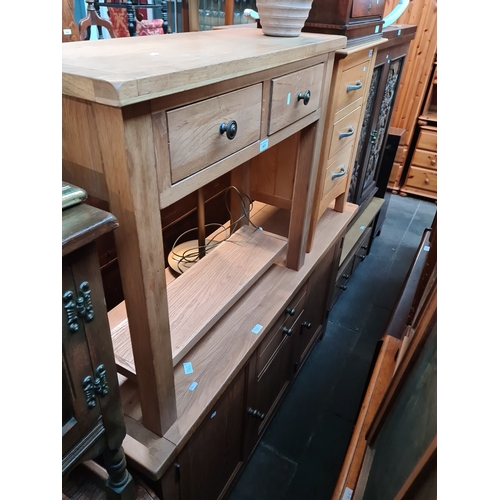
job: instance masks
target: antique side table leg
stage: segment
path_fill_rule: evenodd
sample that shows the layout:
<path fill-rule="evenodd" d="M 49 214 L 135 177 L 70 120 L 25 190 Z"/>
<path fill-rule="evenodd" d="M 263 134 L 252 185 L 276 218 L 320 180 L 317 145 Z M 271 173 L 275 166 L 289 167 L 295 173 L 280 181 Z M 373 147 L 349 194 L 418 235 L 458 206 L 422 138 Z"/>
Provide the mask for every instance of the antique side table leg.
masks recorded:
<path fill-rule="evenodd" d="M 126 468 L 126 460 L 122 446 L 119 448 L 114 450 L 106 449 L 103 454 L 105 466 L 105 468 L 109 475 L 108 479 L 106 481 L 106 493 L 108 498 L 114 500 L 134 500 L 136 497 L 136 488 L 132 477 Z"/>

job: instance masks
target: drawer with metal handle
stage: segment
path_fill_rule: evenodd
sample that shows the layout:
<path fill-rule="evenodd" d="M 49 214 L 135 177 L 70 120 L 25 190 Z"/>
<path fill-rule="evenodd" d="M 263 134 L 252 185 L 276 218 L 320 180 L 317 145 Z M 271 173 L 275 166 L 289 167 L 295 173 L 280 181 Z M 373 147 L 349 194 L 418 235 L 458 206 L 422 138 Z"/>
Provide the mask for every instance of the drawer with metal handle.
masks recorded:
<path fill-rule="evenodd" d="M 353 149 L 353 143 L 346 148 L 343 148 L 340 153 L 335 156 L 332 162 L 327 170 L 325 175 L 322 196 L 323 198 L 342 181 L 347 181 L 349 170 L 351 166 L 351 157 Z"/>
<path fill-rule="evenodd" d="M 345 116 L 334 124 L 333 131 L 331 138 L 328 158 L 329 160 L 343 148 L 349 144 L 354 140 L 358 125 L 359 119 L 361 112 L 361 106 L 358 106 L 355 110 Z"/>
<path fill-rule="evenodd" d="M 366 80 L 369 67 L 369 61 L 364 61 L 348 69 L 341 74 L 341 79 L 339 87 L 339 95 L 336 112 L 344 108 L 358 99 L 363 97 L 367 84 Z"/>

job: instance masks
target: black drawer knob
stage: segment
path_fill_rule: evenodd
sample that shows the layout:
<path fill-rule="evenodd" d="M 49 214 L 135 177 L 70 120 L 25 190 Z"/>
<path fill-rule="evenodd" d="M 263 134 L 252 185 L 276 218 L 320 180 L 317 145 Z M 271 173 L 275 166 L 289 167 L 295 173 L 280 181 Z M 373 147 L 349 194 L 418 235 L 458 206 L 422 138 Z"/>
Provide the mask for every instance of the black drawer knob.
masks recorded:
<path fill-rule="evenodd" d="M 345 285 L 339 285 L 339 288 L 343 290 L 346 290 L 347 288 L 347 286 Z"/>
<path fill-rule="evenodd" d="M 312 324 L 309 322 L 304 321 L 301 325 L 301 326 L 306 328 L 309 329 L 311 328 Z"/>
<path fill-rule="evenodd" d="M 251 416 L 256 418 L 262 421 L 265 417 L 265 414 L 258 411 L 249 407 L 247 410 L 247 413 Z"/>
<path fill-rule="evenodd" d="M 225 133 L 226 133 L 226 137 L 230 140 L 234 139 L 237 133 L 237 122 L 234 120 L 230 120 L 227 124 L 225 123 L 221 123 L 220 126 L 220 133 L 221 135 Z"/>
<path fill-rule="evenodd" d="M 342 278 L 347 279 L 351 278 L 350 277 L 350 275 L 348 274 L 342 274 Z"/>
<path fill-rule="evenodd" d="M 309 103 L 311 97 L 311 93 L 308 89 L 305 93 L 299 92 L 298 97 L 298 101 L 303 100 L 305 106 L 306 105 Z"/>
<path fill-rule="evenodd" d="M 291 336 L 293 332 L 292 328 L 289 328 L 283 327 L 283 333 L 289 336 Z"/>
<path fill-rule="evenodd" d="M 368 249 L 368 246 L 366 245 L 364 245 L 360 247 L 363 249 L 366 250 Z"/>
<path fill-rule="evenodd" d="M 365 260 L 366 256 L 367 255 L 358 255 L 358 256 L 361 260 Z"/>
<path fill-rule="evenodd" d="M 291 316 L 294 316 L 295 314 L 295 309 L 293 308 L 287 307 L 285 312 Z"/>

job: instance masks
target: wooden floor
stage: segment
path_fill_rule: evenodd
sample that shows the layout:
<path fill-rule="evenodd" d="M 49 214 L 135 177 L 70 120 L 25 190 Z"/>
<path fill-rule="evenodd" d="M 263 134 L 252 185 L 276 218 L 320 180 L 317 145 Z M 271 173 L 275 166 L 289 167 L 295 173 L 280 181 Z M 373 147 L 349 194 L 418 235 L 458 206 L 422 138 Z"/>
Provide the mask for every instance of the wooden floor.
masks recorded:
<path fill-rule="evenodd" d="M 92 462 L 87 463 L 77 466 L 70 474 L 67 482 L 63 485 L 62 492 L 62 500 L 108 500 L 105 491 L 105 480 L 106 472 L 98 465 Z M 133 476 L 136 489 L 136 493 L 135 500 L 160 500 L 158 496 L 137 476 Z"/>

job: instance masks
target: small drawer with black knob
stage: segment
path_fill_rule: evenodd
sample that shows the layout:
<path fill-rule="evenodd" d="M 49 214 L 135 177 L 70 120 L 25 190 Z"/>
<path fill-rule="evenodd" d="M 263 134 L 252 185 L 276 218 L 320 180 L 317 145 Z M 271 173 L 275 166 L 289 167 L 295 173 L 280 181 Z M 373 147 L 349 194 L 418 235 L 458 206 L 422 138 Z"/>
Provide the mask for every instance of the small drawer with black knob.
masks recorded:
<path fill-rule="evenodd" d="M 278 131 L 313 112 L 319 108 L 321 96 L 324 67 L 324 63 L 320 64 L 279 77 L 271 80 L 271 96 L 268 134 L 270 135 Z"/>
<path fill-rule="evenodd" d="M 363 236 L 355 253 L 354 256 L 352 272 L 354 272 L 358 265 L 363 261 L 364 261 L 368 254 L 370 242 L 370 239 L 372 231 L 371 225 L 364 230 Z"/>
<path fill-rule="evenodd" d="M 302 314 L 304 306 L 306 294 L 306 288 L 305 284 L 302 288 L 290 302 L 286 309 L 285 313 L 281 315 L 259 346 L 257 350 L 257 373 L 261 373 L 262 371 L 273 357 L 286 337 L 291 337 L 297 329 L 298 321 Z"/>
<path fill-rule="evenodd" d="M 333 296 L 331 301 L 332 307 L 337 300 L 339 298 L 343 291 L 347 290 L 349 280 L 352 274 L 353 266 L 353 258 L 350 258 L 349 260 L 343 263 L 339 269 L 336 282 L 334 286 Z"/>
<path fill-rule="evenodd" d="M 221 95 L 166 112 L 168 133 L 171 178 L 171 182 L 175 183 L 246 147 L 259 140 L 260 134 L 262 102 L 262 84 L 257 84 L 249 87 Z"/>

